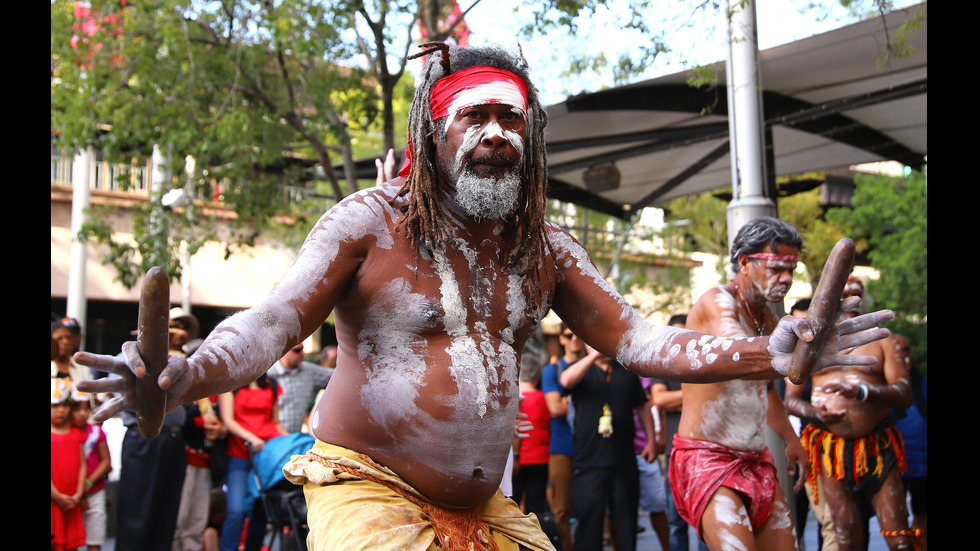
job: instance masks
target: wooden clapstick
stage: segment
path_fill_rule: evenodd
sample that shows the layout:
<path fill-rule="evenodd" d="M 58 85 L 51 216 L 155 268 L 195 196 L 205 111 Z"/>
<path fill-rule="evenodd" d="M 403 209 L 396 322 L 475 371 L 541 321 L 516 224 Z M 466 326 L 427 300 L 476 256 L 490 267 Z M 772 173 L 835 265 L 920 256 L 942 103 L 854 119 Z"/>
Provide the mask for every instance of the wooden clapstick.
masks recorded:
<path fill-rule="evenodd" d="M 141 290 L 138 319 L 137 346 L 146 368 L 146 374 L 137 380 L 136 392 L 138 427 L 143 437 L 149 439 L 155 438 L 161 431 L 166 410 L 166 391 L 159 387 L 157 380 L 167 363 L 169 347 L 169 325 L 170 291 L 169 279 L 165 271 L 158 266 L 154 266 L 145 274 Z"/>
<path fill-rule="evenodd" d="M 803 384 L 809 376 L 824 346 L 831 330 L 835 325 L 843 291 L 852 268 L 855 254 L 855 244 L 850 238 L 841 238 L 832 250 L 825 265 L 819 282 L 813 296 L 807 313 L 806 320 L 814 334 L 813 340 L 809 342 L 798 340 L 787 376 L 795 384 Z"/>

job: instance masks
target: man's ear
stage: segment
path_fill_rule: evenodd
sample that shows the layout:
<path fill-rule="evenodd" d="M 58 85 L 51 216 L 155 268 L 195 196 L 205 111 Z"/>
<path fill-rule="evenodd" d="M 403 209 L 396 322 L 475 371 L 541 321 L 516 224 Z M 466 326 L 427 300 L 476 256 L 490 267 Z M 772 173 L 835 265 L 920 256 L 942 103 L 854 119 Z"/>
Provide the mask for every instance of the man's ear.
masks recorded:
<path fill-rule="evenodd" d="M 747 264 L 749 263 L 749 259 L 746 255 L 742 255 L 738 257 L 737 263 L 738 267 L 738 273 L 742 273 L 743 269 L 747 269 Z"/>

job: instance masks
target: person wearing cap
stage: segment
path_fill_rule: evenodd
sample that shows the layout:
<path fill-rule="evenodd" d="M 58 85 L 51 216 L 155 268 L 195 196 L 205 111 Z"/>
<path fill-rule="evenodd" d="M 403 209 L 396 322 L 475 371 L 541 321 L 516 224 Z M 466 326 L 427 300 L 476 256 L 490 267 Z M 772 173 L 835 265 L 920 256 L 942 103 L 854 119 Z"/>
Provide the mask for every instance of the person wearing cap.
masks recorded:
<path fill-rule="evenodd" d="M 172 308 L 169 314 L 170 322 L 170 349 L 172 354 L 183 355 L 190 355 L 200 345 L 199 332 L 199 321 L 194 315 L 180 307 Z"/>
<path fill-rule="evenodd" d="M 51 361 L 51 377 L 68 377 L 72 382 L 91 378 L 91 372 L 88 366 L 78 364 L 73 358 L 74 353 L 80 350 L 82 339 L 81 325 L 74 317 L 64 317 L 52 322 L 51 327 L 51 338 L 57 344 L 58 350 L 56 355 Z"/>
<path fill-rule="evenodd" d="M 714 340 L 694 331 L 672 330 L 644 320 L 601 275 L 582 246 L 566 230 L 546 220 L 547 165 L 544 132 L 547 120 L 522 54 L 497 47 L 461 47 L 435 42 L 419 53 L 427 56 L 409 113 L 409 154 L 397 178 L 345 197 L 318 220 L 288 270 L 264 300 L 220 322 L 190 358 L 171 357 L 157 381 L 167 393 L 168 408 L 247 384 L 333 317 L 339 345 L 336 371 L 310 419 L 316 442 L 308 454 L 295 456 L 283 469 L 288 479 L 305 487 L 311 549 L 424 548 L 438 544 L 445 549 L 554 549 L 534 516 L 525 514 L 499 490 L 518 425 L 518 370 L 522 349 L 550 308 L 583 340 L 637 373 L 697 382 L 753 376 L 776 378 L 786 374 L 798 339 L 813 339 L 805 320 L 786 317 L 769 338 Z M 95 418 L 135 407 L 135 374 L 145 367 L 133 343 L 124 343 L 125 359 L 79 353 L 77 361 L 125 376 L 119 401 L 108 402 Z M 881 311 L 832 328 L 822 358 L 824 364 L 863 361 L 836 353 L 838 349 L 888 334 L 872 328 L 892 316 Z M 96 380 L 83 384 L 94 389 L 113 386 Z"/>
<path fill-rule="evenodd" d="M 787 384 L 785 399 L 788 411 L 810 422 L 802 431 L 800 439 L 814 467 L 807 482 L 807 493 L 813 509 L 825 501 L 833 526 L 837 549 L 860 549 L 868 539 L 864 501 L 870 503 L 878 519 L 882 535 L 890 549 L 911 549 L 921 531 L 908 526 L 908 514 L 902 475 L 907 468 L 904 443 L 892 410 L 905 410 L 913 404 L 914 397 L 910 381 L 910 371 L 896 336 L 892 336 L 856 347 L 848 353 L 875 357 L 876 363 L 863 369 L 834 367 L 812 374 L 810 399 L 805 398 L 804 385 Z M 854 275 L 848 278 L 842 294 L 843 298 L 863 296 L 864 284 Z"/>

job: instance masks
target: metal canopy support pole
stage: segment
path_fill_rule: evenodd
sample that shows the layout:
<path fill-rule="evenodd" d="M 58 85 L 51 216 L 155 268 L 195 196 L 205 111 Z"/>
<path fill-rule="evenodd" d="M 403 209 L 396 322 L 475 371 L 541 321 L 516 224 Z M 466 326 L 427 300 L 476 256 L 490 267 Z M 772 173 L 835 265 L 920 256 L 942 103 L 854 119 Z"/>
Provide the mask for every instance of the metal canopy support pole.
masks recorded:
<path fill-rule="evenodd" d="M 66 315 L 75 318 L 82 324 L 83 336 L 86 329 L 87 301 L 86 297 L 87 259 L 87 244 L 76 237 L 87 217 L 86 210 L 90 205 L 91 162 L 94 157 L 93 149 L 89 147 L 85 149 L 77 151 L 74 157 L 72 168 L 72 192 L 71 237 L 69 275 L 69 282 L 66 300 Z M 85 350 L 84 336 L 80 349 Z"/>
<path fill-rule="evenodd" d="M 766 194 L 767 171 L 766 166 L 759 70 L 755 4 L 754 0 L 729 0 L 728 11 L 730 15 L 728 23 L 728 61 L 726 65 L 728 109 L 733 198 L 727 209 L 729 248 L 739 228 L 749 220 L 762 216 L 776 216 L 776 205 Z"/>

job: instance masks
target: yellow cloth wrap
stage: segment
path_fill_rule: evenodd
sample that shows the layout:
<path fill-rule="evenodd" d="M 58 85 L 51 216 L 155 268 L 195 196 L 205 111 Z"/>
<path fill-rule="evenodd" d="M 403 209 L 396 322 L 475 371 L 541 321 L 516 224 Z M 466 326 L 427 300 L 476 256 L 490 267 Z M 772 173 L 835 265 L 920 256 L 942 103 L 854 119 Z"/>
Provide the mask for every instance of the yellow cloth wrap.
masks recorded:
<path fill-rule="evenodd" d="M 516 551 L 522 546 L 534 551 L 555 551 L 534 515 L 524 515 L 514 501 L 505 497 L 500 490 L 482 506 L 474 509 L 458 509 L 441 506 L 424 497 L 389 469 L 377 464 L 366 455 L 317 440 L 307 455 L 294 455 L 283 468 L 284 476 L 293 483 L 303 486 L 308 508 L 307 523 L 310 528 L 307 543 L 310 551 L 363 550 L 448 550 L 460 549 Z M 437 536 L 444 541 L 437 545 Z"/>

